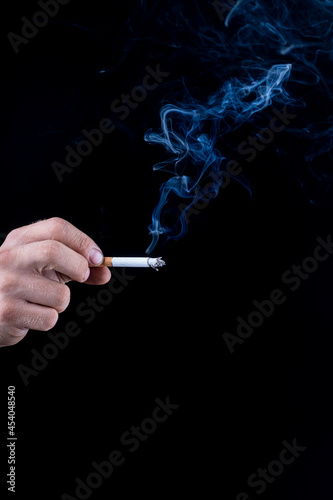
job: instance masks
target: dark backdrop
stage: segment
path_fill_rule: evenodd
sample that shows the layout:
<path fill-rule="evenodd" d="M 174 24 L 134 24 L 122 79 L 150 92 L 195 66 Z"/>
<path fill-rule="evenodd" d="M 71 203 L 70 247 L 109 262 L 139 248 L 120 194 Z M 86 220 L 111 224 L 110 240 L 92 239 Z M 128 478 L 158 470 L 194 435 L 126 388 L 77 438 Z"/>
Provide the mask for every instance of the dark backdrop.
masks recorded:
<path fill-rule="evenodd" d="M 163 254 L 168 266 L 160 272 L 127 270 L 120 283 L 124 289 L 89 322 L 77 310 L 90 297 L 95 299 L 101 288 L 71 283 L 72 301 L 51 333 L 64 332 L 70 321 L 79 324 L 80 334 L 69 340 L 68 345 L 24 381 L 17 367 L 32 367 L 32 358 L 52 342 L 45 332 L 31 332 L 18 346 L 1 349 L 1 495 L 6 496 L 6 438 L 7 386 L 16 385 L 17 465 L 16 498 L 60 499 L 65 492 L 75 498 L 76 478 L 85 481 L 94 470 L 92 463 L 105 461 L 114 449 L 122 450 L 125 460 L 101 486 L 93 490 L 91 498 L 109 498 L 194 496 L 235 499 L 243 491 L 252 499 L 307 499 L 331 497 L 332 439 L 331 425 L 332 261 L 327 259 L 294 293 L 280 280 L 284 272 L 313 254 L 318 236 L 326 240 L 332 231 L 330 202 L 311 204 L 290 165 L 298 161 L 301 146 L 283 133 L 279 139 L 286 154 L 280 157 L 270 145 L 251 165 L 241 163 L 251 184 L 252 195 L 235 180 L 207 206 L 191 214 L 188 234 L 181 241 L 169 241 L 154 252 Z M 153 17 L 164 5 L 135 2 L 70 1 L 54 19 L 15 54 L 6 36 L 10 31 L 21 33 L 21 16 L 32 16 L 37 9 L 36 2 L 17 2 L 2 7 L 1 50 L 1 231 L 4 235 L 14 228 L 52 215 L 65 218 L 94 238 L 107 255 L 143 255 L 150 242 L 148 227 L 165 174 L 153 171 L 153 165 L 165 157 L 161 148 L 147 144 L 143 138 L 146 130 L 159 126 L 159 106 L 185 76 L 202 71 L 182 49 L 166 41 Z M 104 117 L 112 117 L 117 128 L 60 183 L 51 165 L 55 161 L 65 163 L 66 145 L 76 146 L 83 129 L 92 130 Z M 246 318 L 255 308 L 253 301 L 268 300 L 273 289 L 282 289 L 288 299 L 231 353 L 223 335 L 227 332 L 236 335 L 237 317 Z M 110 103 L 142 82 L 147 64 L 156 69 L 157 64 L 170 75 L 123 121 L 110 112 Z M 122 434 L 151 416 L 158 399 L 180 406 L 132 454 L 120 441 Z M 246 483 L 249 476 L 277 459 L 286 442 L 295 443 L 306 449 L 260 494 Z M 245 140 L 252 129 L 239 132 L 239 140 Z M 144 24 L 136 12 L 145 7 Z M 213 76 L 204 83 L 215 90 Z M 331 100 L 322 96 L 325 108 Z"/>

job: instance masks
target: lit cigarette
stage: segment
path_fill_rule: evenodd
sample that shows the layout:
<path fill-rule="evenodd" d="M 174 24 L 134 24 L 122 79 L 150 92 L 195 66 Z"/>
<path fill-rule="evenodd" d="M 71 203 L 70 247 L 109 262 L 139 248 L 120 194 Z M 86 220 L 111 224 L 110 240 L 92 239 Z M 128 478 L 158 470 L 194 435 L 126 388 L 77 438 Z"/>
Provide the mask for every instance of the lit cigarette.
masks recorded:
<path fill-rule="evenodd" d="M 101 265 L 99 266 L 89 266 L 92 267 L 117 267 L 140 268 L 152 268 L 158 271 L 161 267 L 165 266 L 165 262 L 161 258 L 133 257 L 105 257 Z"/>

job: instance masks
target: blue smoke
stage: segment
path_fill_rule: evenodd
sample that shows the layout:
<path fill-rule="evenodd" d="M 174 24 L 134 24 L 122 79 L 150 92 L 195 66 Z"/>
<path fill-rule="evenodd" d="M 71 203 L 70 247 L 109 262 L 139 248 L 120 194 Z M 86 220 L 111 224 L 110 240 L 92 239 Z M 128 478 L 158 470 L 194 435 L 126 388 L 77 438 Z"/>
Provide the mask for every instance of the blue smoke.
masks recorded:
<path fill-rule="evenodd" d="M 210 96 L 206 103 L 201 103 L 188 97 L 189 102 L 184 102 L 177 106 L 168 104 L 163 107 L 161 113 L 161 130 L 157 132 L 151 131 L 146 133 L 145 139 L 150 143 L 161 144 L 170 154 L 168 159 L 155 165 L 153 169 L 168 172 L 173 175 L 169 180 L 163 183 L 160 190 L 160 200 L 153 213 L 153 222 L 149 229 L 153 239 L 147 253 L 153 250 L 161 234 L 178 239 L 184 236 L 187 230 L 186 213 L 200 199 L 204 198 L 204 190 L 201 186 L 203 180 L 210 176 L 210 188 L 211 198 L 217 195 L 223 178 L 223 162 L 229 159 L 216 148 L 216 143 L 219 137 L 236 129 L 245 123 L 251 121 L 252 116 L 266 108 L 274 102 L 293 103 L 294 99 L 288 95 L 283 86 L 284 82 L 289 78 L 291 66 L 287 64 L 274 66 L 263 74 L 261 78 L 254 78 L 248 77 L 245 82 L 237 78 L 228 80 L 217 93 Z M 187 207 L 176 221 L 173 227 L 163 225 L 163 212 L 170 199 L 170 194 L 176 194 L 179 198 L 191 200 Z M 245 178 L 237 176 L 237 180 L 241 182 L 250 190 Z M 191 170 L 192 176 L 186 174 L 187 170 Z"/>
<path fill-rule="evenodd" d="M 227 162 L 233 159 L 224 147 L 223 137 L 248 125 L 258 130 L 258 124 L 270 115 L 272 107 L 281 109 L 286 106 L 292 112 L 297 113 L 297 127 L 287 127 L 283 134 L 296 140 L 303 140 L 304 154 L 296 175 L 309 199 L 315 202 L 315 194 L 324 189 L 328 193 L 333 183 L 332 164 L 327 165 L 327 161 L 332 159 L 333 113 L 329 111 L 332 101 L 332 78 L 330 68 L 333 51 L 332 25 L 333 21 L 333 1 L 315 0 L 299 2 L 295 0 L 268 2 L 263 0 L 207 1 L 186 3 L 182 1 L 167 2 L 162 12 L 156 13 L 155 21 L 160 33 L 160 44 L 171 47 L 176 57 L 180 53 L 197 67 L 197 74 L 189 74 L 184 70 L 163 102 L 160 112 L 160 128 L 146 132 L 145 139 L 148 143 L 163 146 L 165 157 L 153 169 L 169 177 L 161 186 L 157 205 L 154 210 L 149 228 L 152 241 L 146 253 L 153 251 L 162 235 L 164 240 L 182 238 L 187 232 L 187 211 L 200 200 L 212 199 L 219 193 Z M 250 185 L 244 177 L 238 176 L 234 178 L 251 193 Z M 308 111 L 315 98 L 318 103 L 317 109 Z M 209 197 L 206 187 L 209 183 Z M 185 204 L 184 210 L 178 209 Z"/>

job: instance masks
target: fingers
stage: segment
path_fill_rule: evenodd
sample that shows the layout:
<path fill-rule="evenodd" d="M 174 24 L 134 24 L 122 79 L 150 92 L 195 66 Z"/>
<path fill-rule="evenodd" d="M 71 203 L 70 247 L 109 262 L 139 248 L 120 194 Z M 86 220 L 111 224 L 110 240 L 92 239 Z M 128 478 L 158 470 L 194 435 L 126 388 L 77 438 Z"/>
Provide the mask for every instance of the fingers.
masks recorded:
<path fill-rule="evenodd" d="M 0 325 L 5 325 L 5 328 L 11 330 L 15 329 L 20 330 L 16 333 L 22 336 L 30 329 L 41 331 L 49 331 L 55 326 L 58 320 L 58 314 L 56 310 L 52 308 L 30 303 L 19 299 L 13 299 L 9 301 L 4 301 L 0 303 Z"/>
<path fill-rule="evenodd" d="M 8 296 L 19 298 L 28 302 L 53 308 L 59 313 L 63 312 L 68 306 L 70 302 L 70 290 L 68 286 L 59 282 L 52 281 L 44 277 L 36 275 L 31 279 L 27 287 L 19 291 L 15 290 L 12 294 L 8 291 Z M 23 276 L 22 279 L 26 279 Z"/>
<path fill-rule="evenodd" d="M 2 247 L 7 250 L 15 247 L 37 242 L 48 240 L 53 240 L 61 243 L 84 257 L 93 265 L 97 265 L 101 264 L 103 257 L 102 251 L 94 241 L 84 233 L 70 223 L 57 217 L 42 221 L 16 229 L 8 235 Z"/>
<path fill-rule="evenodd" d="M 32 243 L 14 248 L 1 254 L 1 258 L 9 260 L 13 270 L 25 272 L 29 268 L 40 274 L 45 270 L 54 270 L 63 274 L 78 282 L 84 282 L 88 278 L 90 271 L 88 266 L 88 262 L 83 256 L 78 254 L 72 249 L 57 241 L 49 240 Z"/>
<path fill-rule="evenodd" d="M 93 284 L 106 284 L 112 276 L 108 268 L 89 267 L 89 264 L 96 267 L 102 263 L 103 255 L 100 249 L 92 239 L 65 220 L 58 218 L 53 218 L 16 229 L 9 234 L 1 246 L 0 257 L 0 346 L 16 344 L 26 335 L 29 329 L 47 331 L 54 327 L 58 319 L 58 315 L 68 307 L 70 300 L 70 291 L 65 283 L 71 280 Z"/>
<path fill-rule="evenodd" d="M 0 328 L 0 348 L 3 347 L 8 346 L 12 346 L 16 344 L 22 340 L 27 334 L 28 333 L 28 329 L 21 329 L 21 330 L 14 327 L 10 327 L 6 326 L 5 328 Z"/>
<path fill-rule="evenodd" d="M 90 270 L 90 274 L 89 278 L 85 281 L 85 284 L 98 285 L 103 285 L 109 282 L 111 278 L 111 274 L 110 270 L 106 267 L 103 267 L 99 268 L 91 268 Z"/>
<path fill-rule="evenodd" d="M 52 241 L 61 243 L 86 259 L 93 265 L 99 265 L 103 259 L 103 255 L 100 249 L 96 243 L 84 233 L 68 222 L 60 218 L 55 217 L 47 220 L 41 221 L 13 230 L 7 237 L 1 248 L 5 251 L 31 244 L 41 242 L 48 242 Z M 100 285 L 107 283 L 111 277 L 110 271 L 106 269 L 102 270 L 95 268 L 91 268 L 90 273 L 84 265 L 85 273 L 84 277 L 79 270 L 79 278 L 73 278 L 73 274 L 56 269 L 58 276 L 64 277 L 59 280 L 66 283 L 72 279 L 81 282 L 85 282 L 89 284 Z M 84 264 L 78 263 L 79 267 Z"/>
<path fill-rule="evenodd" d="M 59 313 L 63 312 L 69 304 L 70 298 L 70 289 L 65 285 L 37 275 L 31 276 L 22 275 L 18 277 L 15 272 L 6 277 L 2 286 L 0 305 L 0 346 L 13 345 L 19 342 L 27 333 L 29 329 L 44 331 L 50 330 L 57 322 Z M 16 284 L 21 282 L 27 284 L 23 287 Z"/>

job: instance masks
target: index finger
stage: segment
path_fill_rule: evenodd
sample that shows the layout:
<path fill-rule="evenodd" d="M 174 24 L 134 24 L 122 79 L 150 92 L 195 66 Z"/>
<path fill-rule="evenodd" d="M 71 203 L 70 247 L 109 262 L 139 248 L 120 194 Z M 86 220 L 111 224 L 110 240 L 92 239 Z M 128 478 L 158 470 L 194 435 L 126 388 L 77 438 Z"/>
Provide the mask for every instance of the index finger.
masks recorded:
<path fill-rule="evenodd" d="M 44 220 L 25 226 L 13 230 L 7 237 L 3 245 L 3 249 L 10 249 L 19 246 L 41 241 L 50 240 L 58 241 L 86 258 L 92 265 L 100 265 L 103 260 L 103 253 L 97 244 L 88 236 L 66 220 L 58 217 L 55 217 L 50 219 Z"/>

